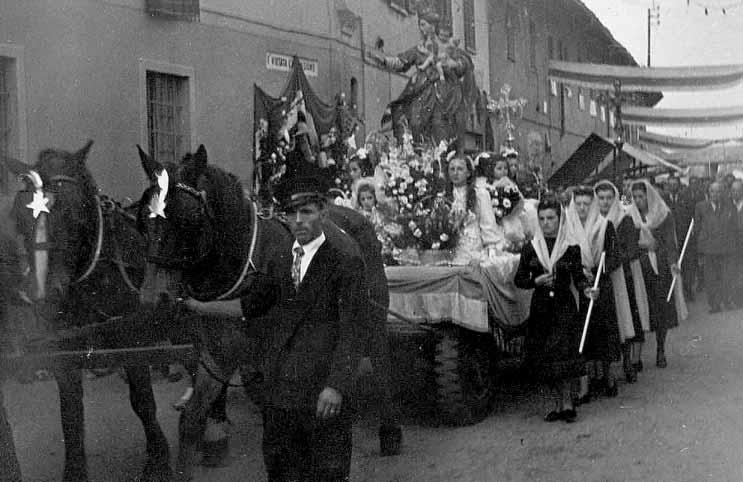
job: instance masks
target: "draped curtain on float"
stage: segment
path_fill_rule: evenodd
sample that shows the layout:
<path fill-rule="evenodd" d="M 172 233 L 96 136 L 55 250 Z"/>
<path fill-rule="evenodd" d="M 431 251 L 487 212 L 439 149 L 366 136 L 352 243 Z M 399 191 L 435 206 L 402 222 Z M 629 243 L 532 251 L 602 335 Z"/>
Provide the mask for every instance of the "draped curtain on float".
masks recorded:
<path fill-rule="evenodd" d="M 307 79 L 299 59 L 295 55 L 293 59 L 292 68 L 286 85 L 278 97 L 272 97 L 254 83 L 254 122 L 253 133 L 258 130 L 261 117 L 269 121 L 270 139 L 276 139 L 282 122 L 282 111 L 288 111 L 298 92 L 302 92 L 307 111 L 311 116 L 318 135 L 326 133 L 334 126 L 338 126 L 339 117 L 338 106 L 325 103 L 317 95 L 312 88 Z"/>

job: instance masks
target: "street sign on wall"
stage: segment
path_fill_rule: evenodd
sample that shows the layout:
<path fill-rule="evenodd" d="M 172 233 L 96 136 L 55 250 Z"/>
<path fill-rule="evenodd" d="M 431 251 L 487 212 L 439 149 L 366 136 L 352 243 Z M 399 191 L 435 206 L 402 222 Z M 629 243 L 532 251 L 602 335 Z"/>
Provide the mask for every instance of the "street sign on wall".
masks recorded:
<path fill-rule="evenodd" d="M 266 66 L 268 70 L 274 70 L 288 72 L 291 70 L 293 60 L 292 56 L 282 54 L 267 52 L 266 55 Z M 318 76 L 319 66 L 318 61 L 304 58 L 300 58 L 300 61 L 303 67 L 304 72 L 307 76 L 316 77 Z"/>

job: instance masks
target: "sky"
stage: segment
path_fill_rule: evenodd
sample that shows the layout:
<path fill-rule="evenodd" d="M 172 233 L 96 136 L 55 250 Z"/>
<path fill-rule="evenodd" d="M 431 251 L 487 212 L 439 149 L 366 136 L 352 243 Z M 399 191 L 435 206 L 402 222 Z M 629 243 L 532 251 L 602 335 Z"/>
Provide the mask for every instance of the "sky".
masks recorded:
<path fill-rule="evenodd" d="M 645 66 L 647 59 L 647 11 L 653 4 L 660 7 L 660 24 L 651 27 L 651 66 L 682 66 L 743 64 L 743 0 L 667 0 L 583 0 L 622 45 L 632 54 L 639 65 Z M 743 105 L 743 84 L 730 89 L 691 93 L 664 92 L 664 99 L 656 106 L 666 108 L 703 107 L 719 107 Z M 743 137 L 743 124 L 708 127 L 666 128 L 648 127 L 648 130 L 687 137 L 714 138 Z"/>

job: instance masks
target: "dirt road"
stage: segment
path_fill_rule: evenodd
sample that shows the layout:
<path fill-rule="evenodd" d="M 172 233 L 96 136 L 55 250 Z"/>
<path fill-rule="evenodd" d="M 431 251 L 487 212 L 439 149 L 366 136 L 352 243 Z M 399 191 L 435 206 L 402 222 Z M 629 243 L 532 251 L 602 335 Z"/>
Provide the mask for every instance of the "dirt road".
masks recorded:
<path fill-rule="evenodd" d="M 391 458 L 379 458 L 375 423 L 368 416 L 356 426 L 352 477 L 354 481 L 690 481 L 742 481 L 743 473 L 743 310 L 708 316 L 703 302 L 692 305 L 690 318 L 669 335 L 668 368 L 662 371 L 654 367 L 654 342 L 647 343 L 644 358 L 646 368 L 636 385 L 621 385 L 619 398 L 601 399 L 579 409 L 579 421 L 574 424 L 547 424 L 541 420 L 545 408 L 534 388 L 509 384 L 500 392 L 496 409 L 483 423 L 459 429 L 406 425 L 404 455 Z M 116 375 L 86 382 L 87 443 L 91 478 L 96 481 L 126 481 L 136 476 L 143 461 L 144 441 L 139 422 L 129 408 L 126 384 Z M 10 382 L 5 387 L 6 400 L 25 481 L 58 481 L 64 459 L 56 390 L 52 381 L 25 386 Z M 240 390 L 231 390 L 228 409 L 233 423 L 231 446 L 232 458 L 228 467 L 216 469 L 200 469 L 196 480 L 214 482 L 243 480 L 259 482 L 265 480 L 260 453 L 261 419 Z M 171 443 L 176 443 L 176 413 L 169 406 L 182 392 L 184 383 L 159 382 L 155 385 L 160 421 Z"/>

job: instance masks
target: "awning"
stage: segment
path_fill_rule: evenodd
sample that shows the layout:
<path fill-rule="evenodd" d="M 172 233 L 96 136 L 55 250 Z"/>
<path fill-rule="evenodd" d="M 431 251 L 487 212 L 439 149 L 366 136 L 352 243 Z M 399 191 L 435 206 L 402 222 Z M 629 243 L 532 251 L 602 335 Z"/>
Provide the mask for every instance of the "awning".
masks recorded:
<path fill-rule="evenodd" d="M 613 152 L 614 146 L 613 142 L 592 132 L 586 139 L 566 161 L 552 175 L 548 181 L 549 186 L 555 188 L 561 186 L 565 187 L 579 184 L 591 174 L 596 168 L 607 156 Z"/>
<path fill-rule="evenodd" d="M 651 167 L 669 171 L 673 171 L 682 175 L 686 173 L 686 169 L 664 159 L 659 156 L 631 144 L 625 143 L 623 147 L 616 166 L 616 171 L 619 173 L 623 172 L 632 167 L 633 160 L 638 162 L 645 167 Z M 597 167 L 595 173 L 590 176 L 590 179 L 601 179 L 609 177 L 613 177 L 614 169 L 613 155 L 608 155 Z"/>
<path fill-rule="evenodd" d="M 737 85 L 743 81 L 743 65 L 676 67 L 635 67 L 550 60 L 549 78 L 557 81 L 592 89 L 613 90 L 615 81 L 621 82 L 622 91 L 630 92 L 694 91 L 704 89 L 721 89 Z"/>
<path fill-rule="evenodd" d="M 669 109 L 662 109 L 630 106 L 622 107 L 622 120 L 624 124 L 670 126 L 699 125 L 716 125 L 743 122 L 743 106 L 716 108 Z"/>
<path fill-rule="evenodd" d="M 607 177 L 613 177 L 614 161 L 613 153 L 614 147 L 614 142 L 593 132 L 559 169 L 550 177 L 548 184 L 552 187 L 578 185 L 589 179 L 597 179 Z M 618 173 L 631 167 L 633 159 L 645 166 L 671 170 L 681 173 L 685 172 L 683 168 L 656 155 L 625 142 L 616 167 Z"/>

